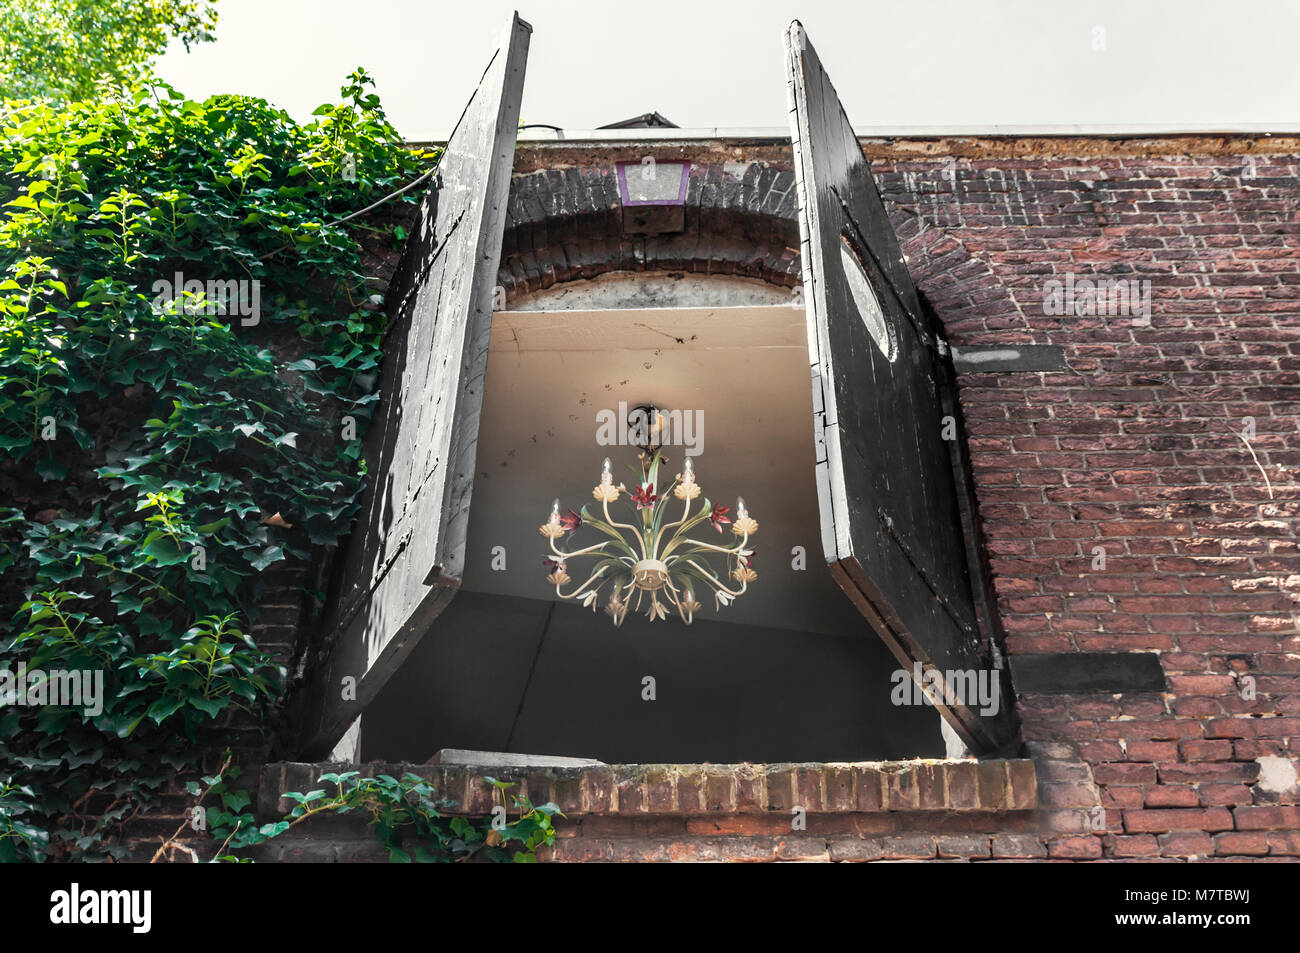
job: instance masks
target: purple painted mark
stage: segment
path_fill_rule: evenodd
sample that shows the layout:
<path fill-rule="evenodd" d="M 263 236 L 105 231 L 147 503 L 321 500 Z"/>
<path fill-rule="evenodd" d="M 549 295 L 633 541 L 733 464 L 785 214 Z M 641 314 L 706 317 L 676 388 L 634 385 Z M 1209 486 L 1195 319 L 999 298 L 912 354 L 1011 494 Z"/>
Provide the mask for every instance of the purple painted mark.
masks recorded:
<path fill-rule="evenodd" d="M 633 167 L 639 169 L 643 167 L 643 162 L 616 162 L 620 198 L 624 206 L 643 206 L 647 205 L 664 206 L 684 205 L 688 189 L 690 162 L 672 162 L 656 163 L 656 168 L 673 165 L 679 165 L 681 170 L 681 181 L 677 199 L 665 199 L 631 200 L 627 182 L 627 167 Z"/>

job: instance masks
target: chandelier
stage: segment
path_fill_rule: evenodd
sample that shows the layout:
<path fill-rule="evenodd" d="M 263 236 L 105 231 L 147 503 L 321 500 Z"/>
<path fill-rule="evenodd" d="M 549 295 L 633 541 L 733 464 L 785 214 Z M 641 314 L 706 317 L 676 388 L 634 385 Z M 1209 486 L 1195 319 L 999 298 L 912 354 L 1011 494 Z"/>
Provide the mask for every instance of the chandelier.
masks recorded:
<path fill-rule="evenodd" d="M 668 618 L 670 606 L 687 625 L 702 607 L 696 593 L 712 594 L 718 610 L 745 593 L 749 583 L 758 579 L 749 542 L 759 524 L 748 514 L 743 498 L 737 498 L 734 519 L 728 515 L 731 508 L 702 499 L 698 512 L 691 511 L 702 494 L 689 456 L 684 461 L 681 473 L 660 490 L 660 470 L 667 462 L 658 448 L 640 452 L 640 477 L 636 490 L 614 484 L 609 457 L 604 460 L 600 482 L 591 493 L 600 506 L 600 516 L 592 515 L 590 504 L 561 516 L 559 499 L 554 502 L 548 521 L 538 530 L 550 543 L 551 554 L 546 556 L 547 582 L 554 585 L 559 598 L 578 600 L 595 611 L 601 588 L 612 583 L 605 609 L 617 627 L 629 611 L 644 612 L 652 620 Z M 572 552 L 557 548 L 557 541 L 574 535 L 586 526 L 610 538 Z M 721 535 L 728 524 L 737 540 L 732 546 L 720 546 L 689 535 L 707 524 Z M 562 589 L 573 581 L 568 571 L 571 559 L 593 558 L 589 577 L 567 593 Z M 627 522 L 617 520 L 609 508 L 619 502 L 630 515 Z M 714 570 L 714 560 L 725 561 L 724 573 L 738 588 L 731 588 Z"/>

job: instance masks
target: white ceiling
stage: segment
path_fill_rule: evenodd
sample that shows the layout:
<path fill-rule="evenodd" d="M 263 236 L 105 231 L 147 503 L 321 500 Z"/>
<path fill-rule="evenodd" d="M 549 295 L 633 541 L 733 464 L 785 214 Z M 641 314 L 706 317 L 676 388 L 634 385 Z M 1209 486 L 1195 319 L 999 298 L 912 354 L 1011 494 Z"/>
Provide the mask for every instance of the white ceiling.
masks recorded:
<path fill-rule="evenodd" d="M 625 465 L 635 463 L 635 448 L 597 444 L 597 413 L 642 404 L 696 412 L 702 452 L 692 460 L 705 495 L 734 507 L 739 494 L 761 526 L 754 540 L 759 578 L 740 601 L 716 615 L 710 598 L 702 615 L 735 622 L 820 632 L 866 633 L 865 623 L 829 577 L 822 554 L 815 484 L 810 376 L 803 309 L 786 306 L 499 312 L 494 315 L 473 495 L 465 584 L 466 589 L 544 599 L 555 597 L 542 564 L 548 542 L 537 532 L 557 495 L 564 509 L 590 502 L 604 456 L 611 456 L 617 480 L 633 481 Z M 570 550 L 599 541 L 589 528 L 565 545 Z M 492 549 L 505 546 L 506 571 L 491 570 Z M 807 570 L 792 569 L 793 546 L 805 548 Z M 671 474 L 680 470 L 681 448 L 669 448 Z M 721 541 L 708 525 L 696 533 Z"/>

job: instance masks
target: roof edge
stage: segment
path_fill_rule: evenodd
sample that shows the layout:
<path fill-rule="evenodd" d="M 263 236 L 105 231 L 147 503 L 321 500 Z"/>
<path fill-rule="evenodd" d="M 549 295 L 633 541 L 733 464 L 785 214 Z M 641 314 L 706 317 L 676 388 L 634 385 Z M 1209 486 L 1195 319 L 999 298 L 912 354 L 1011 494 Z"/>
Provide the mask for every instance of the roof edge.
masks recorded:
<path fill-rule="evenodd" d="M 947 125 L 854 126 L 856 135 L 863 140 L 973 138 L 989 139 L 1010 138 L 1136 138 L 1195 136 L 1300 136 L 1300 122 L 1276 124 L 1244 123 L 1064 124 Z M 625 143 L 631 141 L 789 141 L 790 129 L 781 127 L 707 127 L 685 128 L 573 129 L 534 127 L 520 131 L 520 143 Z M 443 141 L 435 137 L 412 137 L 411 143 L 435 143 Z"/>

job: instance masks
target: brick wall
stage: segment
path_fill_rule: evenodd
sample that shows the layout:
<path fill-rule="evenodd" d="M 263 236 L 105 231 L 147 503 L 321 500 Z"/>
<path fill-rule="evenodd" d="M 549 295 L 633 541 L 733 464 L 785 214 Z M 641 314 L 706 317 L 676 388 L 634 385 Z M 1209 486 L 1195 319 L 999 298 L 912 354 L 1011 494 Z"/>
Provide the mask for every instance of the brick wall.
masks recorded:
<path fill-rule="evenodd" d="M 1112 857 L 1300 856 L 1297 789 L 1279 790 L 1300 753 L 1300 677 L 1297 438 L 1300 385 L 1300 235 L 1296 154 L 1251 157 L 1203 155 L 1101 156 L 878 163 L 882 191 L 921 231 L 937 232 L 990 272 L 967 279 L 965 307 L 938 307 L 953 344 L 1044 343 L 1063 346 L 1069 370 L 1058 374 L 963 374 L 960 383 L 978 495 L 1009 653 L 1157 652 L 1170 685 L 1168 694 L 1020 695 L 1023 735 L 1038 756 L 1086 762 L 1105 809 L 1105 830 L 1086 848 L 1092 855 Z M 1044 285 L 1067 276 L 1151 281 L 1150 325 L 1129 315 L 1045 315 Z M 1279 771 L 1281 782 L 1260 784 L 1261 758 L 1266 772 Z M 1046 800 L 1071 796 L 1068 784 L 1055 794 L 1044 780 Z M 1104 568 L 1094 568 L 1096 546 L 1106 551 Z M 1252 417 L 1256 438 L 1240 439 Z"/>
<path fill-rule="evenodd" d="M 620 778 L 597 772 L 572 778 L 578 791 L 553 859 L 896 859 L 900 858 L 1283 859 L 1300 857 L 1300 799 L 1295 782 L 1300 730 L 1300 580 L 1297 409 L 1300 404 L 1300 228 L 1296 216 L 1300 144 L 1292 140 L 1202 139 L 867 142 L 914 278 L 956 345 L 1049 344 L 1063 348 L 1067 371 L 962 374 L 959 387 L 1000 618 L 1008 655 L 1099 652 L 1158 653 L 1167 692 L 1017 695 L 1025 748 L 1036 770 L 1032 799 L 985 811 L 953 807 L 964 767 L 925 761 L 909 769 L 865 766 L 632 766 L 635 809 Z M 620 234 L 612 162 L 641 156 L 646 145 L 607 150 L 554 145 L 521 147 L 500 279 L 510 295 L 618 269 L 748 274 L 788 286 L 798 274 L 788 146 L 674 146 L 663 157 L 695 160 L 684 235 L 629 240 Z M 1044 314 L 1045 283 L 1069 277 L 1150 281 L 1151 315 Z M 276 849 L 284 859 L 361 859 L 371 850 L 326 825 Z M 264 809 L 314 772 L 311 766 L 269 765 L 258 780 Z M 943 794 L 891 801 L 888 777 L 938 778 Z M 886 781 L 880 806 L 858 801 L 874 770 Z M 729 799 L 711 803 L 708 783 L 729 771 Z M 807 831 L 789 831 L 792 805 L 807 808 Z M 740 797 L 742 779 L 761 778 L 762 798 Z M 447 783 L 466 785 L 462 808 L 473 808 L 472 771 Z"/>

